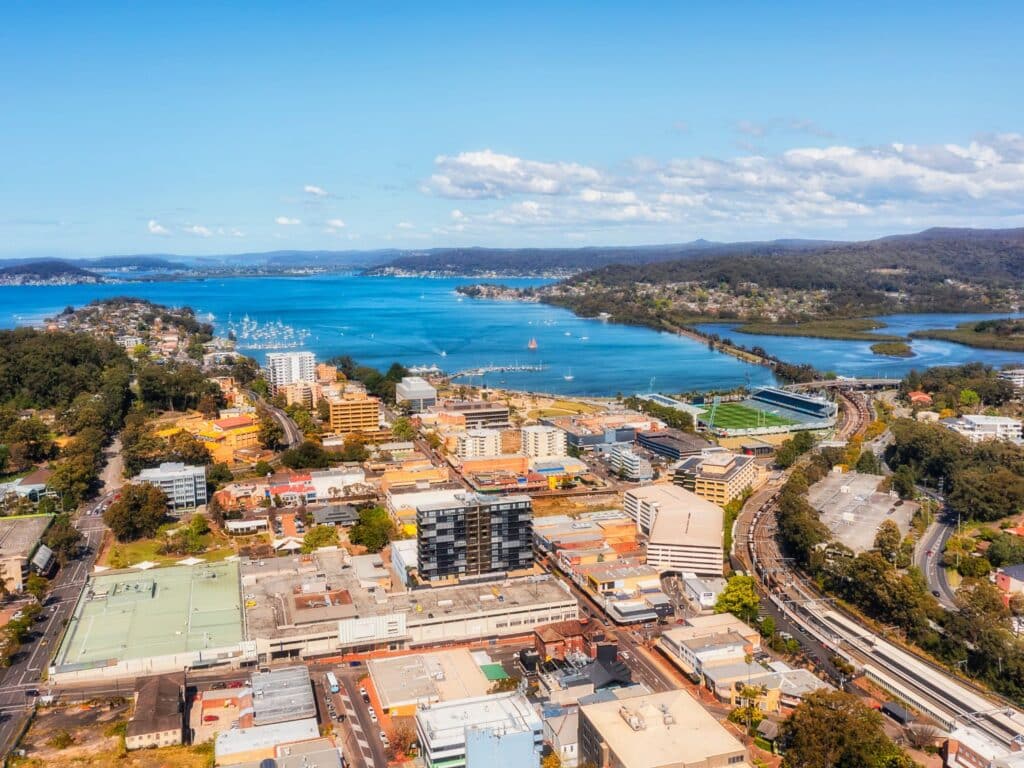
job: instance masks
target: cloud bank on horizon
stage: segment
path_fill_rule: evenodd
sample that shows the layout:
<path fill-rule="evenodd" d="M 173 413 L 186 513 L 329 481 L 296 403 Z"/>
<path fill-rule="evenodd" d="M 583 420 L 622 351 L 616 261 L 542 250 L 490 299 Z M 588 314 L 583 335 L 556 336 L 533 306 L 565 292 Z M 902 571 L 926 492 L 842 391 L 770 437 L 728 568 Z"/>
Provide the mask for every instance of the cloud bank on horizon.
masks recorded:
<path fill-rule="evenodd" d="M 697 156 L 660 161 L 644 158 L 633 160 L 620 170 L 610 171 L 571 161 L 544 161 L 513 156 L 488 149 L 436 157 L 434 173 L 420 187 L 425 193 L 452 200 L 484 202 L 474 214 L 455 208 L 458 230 L 492 231 L 505 227 L 549 230 L 643 226 L 662 231 L 669 225 L 695 231 L 723 229 L 739 233 L 772 229 L 782 236 L 811 228 L 844 230 L 859 221 L 899 229 L 969 221 L 990 226 L 1024 225 L 1024 134 L 981 135 L 964 144 L 920 145 L 899 143 L 870 147 L 855 147 L 838 144 L 790 149 L 777 154 L 749 153 L 726 159 Z M 746 123 L 741 131 L 761 135 L 760 129 Z"/>
<path fill-rule="evenodd" d="M 859 147 L 830 142 L 820 146 L 799 146 L 776 153 L 752 151 L 727 158 L 696 156 L 660 160 L 636 157 L 613 169 L 571 160 L 522 158 L 488 148 L 435 156 L 432 171 L 416 185 L 415 195 L 456 204 L 423 227 L 397 216 L 381 240 L 435 245 L 534 242 L 549 244 L 578 241 L 666 242 L 700 236 L 739 239 L 798 236 L 843 236 L 865 230 L 885 234 L 942 225 L 993 227 L 1024 226 L 1024 135 L 1018 133 L 982 134 L 966 142 L 929 145 L 900 143 Z M 323 185 L 305 184 L 300 198 L 281 197 L 285 204 L 306 212 L 301 216 L 281 213 L 273 218 L 277 240 L 306 229 L 308 237 L 324 236 L 327 245 L 361 238 L 336 211 L 344 206 Z M 149 235 L 166 239 L 178 234 L 202 238 L 246 236 L 237 226 L 211 226 L 190 222 L 172 225 L 151 217 L 144 226 Z M 790 121 L 790 127 L 827 140 L 831 134 L 808 121 Z M 735 127 L 740 134 L 762 138 L 771 127 L 743 121 Z"/>

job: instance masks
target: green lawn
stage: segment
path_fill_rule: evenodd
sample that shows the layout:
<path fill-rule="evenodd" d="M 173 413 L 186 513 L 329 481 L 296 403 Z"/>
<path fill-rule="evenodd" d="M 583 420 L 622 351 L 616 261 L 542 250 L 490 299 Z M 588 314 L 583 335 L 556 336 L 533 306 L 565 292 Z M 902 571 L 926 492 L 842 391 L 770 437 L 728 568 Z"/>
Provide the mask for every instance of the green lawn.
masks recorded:
<path fill-rule="evenodd" d="M 128 567 L 146 561 L 162 565 L 173 564 L 189 556 L 177 554 L 173 555 L 160 554 L 159 550 L 161 541 L 159 537 L 124 543 L 116 543 L 107 550 L 101 564 L 117 568 Z M 206 534 L 200 538 L 208 550 L 194 556 L 207 562 L 220 561 L 236 553 L 226 541 L 211 534 Z M 179 527 L 181 523 L 172 523 L 161 526 L 161 533 Z"/>
<path fill-rule="evenodd" d="M 715 416 L 713 427 L 724 429 L 746 429 L 769 426 L 786 426 L 795 423 L 790 420 L 768 412 L 760 411 L 738 403 L 723 403 L 718 406 Z M 710 415 L 710 409 L 706 409 L 702 416 L 702 420 L 706 420 Z"/>

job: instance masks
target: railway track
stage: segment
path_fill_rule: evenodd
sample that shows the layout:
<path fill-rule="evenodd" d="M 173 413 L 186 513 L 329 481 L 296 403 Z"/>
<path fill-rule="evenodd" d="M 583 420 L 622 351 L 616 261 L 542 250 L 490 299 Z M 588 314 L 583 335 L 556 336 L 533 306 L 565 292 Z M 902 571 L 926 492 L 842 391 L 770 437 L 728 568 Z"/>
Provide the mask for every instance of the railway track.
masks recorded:
<path fill-rule="evenodd" d="M 845 613 L 807 577 L 793 567 L 781 551 L 776 538 L 777 493 L 758 509 L 751 520 L 741 561 L 758 581 L 771 600 L 785 615 L 830 652 L 840 656 L 867 673 L 876 682 L 933 717 L 949 729 L 959 723 L 975 726 L 1002 743 L 1019 745 L 1024 741 L 1024 716 L 1005 700 L 994 698 L 990 692 L 957 678 L 937 664 L 901 649 L 861 625 L 855 617 Z"/>

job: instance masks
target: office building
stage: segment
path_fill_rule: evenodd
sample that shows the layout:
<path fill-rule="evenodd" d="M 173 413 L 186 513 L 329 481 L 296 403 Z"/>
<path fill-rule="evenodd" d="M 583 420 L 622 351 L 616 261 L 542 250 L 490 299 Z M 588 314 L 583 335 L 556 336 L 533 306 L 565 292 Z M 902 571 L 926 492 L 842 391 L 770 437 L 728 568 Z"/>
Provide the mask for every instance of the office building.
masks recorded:
<path fill-rule="evenodd" d="M 610 468 L 617 474 L 627 480 L 640 482 L 651 480 L 653 476 L 653 468 L 650 462 L 636 453 L 629 445 L 618 444 L 613 447 L 610 457 Z"/>
<path fill-rule="evenodd" d="M 486 497 L 466 492 L 459 494 L 452 500 L 426 504 L 417 507 L 416 517 L 418 540 L 417 558 L 420 577 L 426 581 L 461 580 L 496 574 L 521 572 L 532 568 L 532 504 L 529 496 Z"/>
<path fill-rule="evenodd" d="M 721 576 L 723 563 L 723 509 L 682 488 L 672 485 L 653 485 L 627 490 L 624 496 L 624 511 L 636 522 L 639 533 L 647 536 L 647 564 L 663 571 L 691 572 L 700 575 Z"/>
<path fill-rule="evenodd" d="M 472 429 L 456 435 L 456 454 L 461 459 L 493 458 L 502 455 L 502 447 L 501 432 L 495 429 Z"/>
<path fill-rule="evenodd" d="M 718 452 L 704 457 L 696 456 L 683 460 L 674 470 L 673 483 L 705 499 L 723 507 L 735 498 L 739 498 L 746 490 L 755 491 L 768 480 L 766 468 L 758 464 L 753 456 L 739 455 L 727 452 Z"/>
<path fill-rule="evenodd" d="M 316 367 L 315 358 L 312 352 L 298 351 L 296 352 L 271 352 L 266 355 L 264 371 L 267 381 L 271 388 L 272 392 L 276 393 L 280 387 L 300 381 L 316 382 Z"/>
<path fill-rule="evenodd" d="M 582 705 L 579 710 L 578 752 L 580 764 L 589 764 L 601 768 L 749 768 L 745 747 L 710 714 L 687 691 L 676 690 Z"/>
<path fill-rule="evenodd" d="M 656 431 L 637 432 L 636 437 L 637 445 L 654 453 L 675 461 L 692 456 L 698 455 L 714 445 L 708 441 L 695 435 L 674 429 Z"/>
<path fill-rule="evenodd" d="M 437 390 L 423 378 L 418 376 L 404 377 L 396 385 L 395 395 L 397 404 L 407 403 L 413 413 L 420 413 L 437 404 Z"/>
<path fill-rule="evenodd" d="M 942 421 L 949 428 L 976 443 L 988 440 L 1007 440 L 1015 442 L 1020 442 L 1022 438 L 1022 425 L 1020 421 L 1008 417 L 968 414 L 956 419 L 949 419 Z"/>
<path fill-rule="evenodd" d="M 540 752 L 543 735 L 543 722 L 523 693 L 515 692 L 469 698 L 422 707 L 416 713 L 416 730 L 426 768 L 526 768 L 539 765 Z"/>
<path fill-rule="evenodd" d="M 505 429 L 509 427 L 509 420 L 510 414 L 508 406 L 488 401 L 466 401 L 448 400 L 440 403 L 430 410 L 437 412 L 439 423 L 455 426 L 463 426 L 467 429 L 484 428 Z"/>
<path fill-rule="evenodd" d="M 521 449 L 524 454 L 532 458 L 564 457 L 567 453 L 566 432 L 553 426 L 543 425 L 524 426 L 521 431 Z"/>
<path fill-rule="evenodd" d="M 381 404 L 378 398 L 358 392 L 346 392 L 338 396 L 327 397 L 329 408 L 329 422 L 331 431 L 338 434 L 361 433 L 370 433 L 377 432 L 380 427 L 380 420 Z"/>
<path fill-rule="evenodd" d="M 179 517 L 182 511 L 191 510 L 207 502 L 206 471 L 205 466 L 193 466 L 175 462 L 165 462 L 154 468 L 145 469 L 130 480 L 134 483 L 149 483 L 161 489 L 166 495 L 169 514 Z"/>

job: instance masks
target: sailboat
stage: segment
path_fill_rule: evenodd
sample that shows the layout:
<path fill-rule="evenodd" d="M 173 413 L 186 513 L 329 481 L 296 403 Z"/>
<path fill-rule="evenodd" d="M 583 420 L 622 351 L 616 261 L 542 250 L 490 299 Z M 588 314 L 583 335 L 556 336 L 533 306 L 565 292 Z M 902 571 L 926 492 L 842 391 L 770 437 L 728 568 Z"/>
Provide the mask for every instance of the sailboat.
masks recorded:
<path fill-rule="evenodd" d="M 538 349 L 538 344 L 535 338 L 531 338 L 527 345 L 529 350 L 534 351 Z"/>
<path fill-rule="evenodd" d="M 563 378 L 566 381 L 572 381 L 574 380 L 574 376 L 572 373 L 572 369 L 570 368 L 567 374 L 564 375 Z"/>

